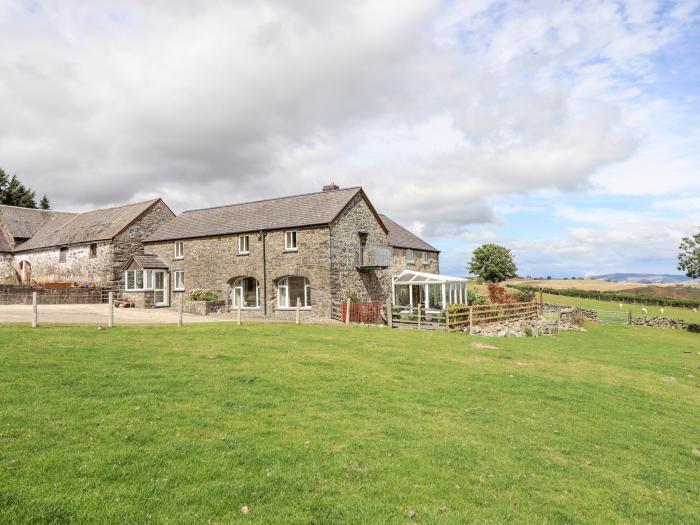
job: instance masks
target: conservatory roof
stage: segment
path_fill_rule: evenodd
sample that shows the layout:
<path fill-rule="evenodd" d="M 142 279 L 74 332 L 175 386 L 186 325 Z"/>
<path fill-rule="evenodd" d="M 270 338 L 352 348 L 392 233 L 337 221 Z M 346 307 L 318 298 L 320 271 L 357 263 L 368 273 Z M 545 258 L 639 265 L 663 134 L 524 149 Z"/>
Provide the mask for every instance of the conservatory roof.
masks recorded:
<path fill-rule="evenodd" d="M 401 273 L 394 277 L 394 283 L 398 285 L 429 284 L 456 283 L 468 283 L 467 279 L 463 278 L 414 271 L 412 270 L 404 269 Z"/>

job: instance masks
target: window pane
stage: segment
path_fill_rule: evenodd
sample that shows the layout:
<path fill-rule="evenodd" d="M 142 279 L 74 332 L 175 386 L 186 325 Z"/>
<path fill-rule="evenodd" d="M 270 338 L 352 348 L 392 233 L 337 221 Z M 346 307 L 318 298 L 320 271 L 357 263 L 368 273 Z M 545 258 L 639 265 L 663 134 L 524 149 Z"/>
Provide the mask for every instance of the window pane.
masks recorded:
<path fill-rule="evenodd" d="M 443 308 L 442 301 L 442 285 L 437 284 L 428 285 L 429 293 L 429 308 L 441 309 Z"/>
<path fill-rule="evenodd" d="M 301 306 L 305 306 L 305 289 L 306 279 L 302 277 L 288 277 L 289 295 L 290 300 L 289 307 L 296 307 L 297 303 L 297 299 L 299 299 Z"/>
<path fill-rule="evenodd" d="M 141 270 L 136 270 L 134 271 L 135 281 L 135 288 L 138 289 L 142 289 L 143 287 L 143 271 Z"/>
<path fill-rule="evenodd" d="M 311 292 L 311 288 L 309 284 L 307 283 L 305 287 L 305 302 L 301 304 L 307 307 L 311 307 L 311 295 L 310 297 Z"/>
<path fill-rule="evenodd" d="M 134 272 L 132 271 L 127 271 L 126 274 L 126 288 L 129 289 L 133 289 L 134 287 Z"/>
<path fill-rule="evenodd" d="M 257 307 L 257 281 L 252 278 L 245 278 L 242 283 L 243 285 L 243 307 Z"/>
<path fill-rule="evenodd" d="M 285 308 L 289 306 L 288 299 L 288 294 L 287 279 L 281 280 L 278 288 L 279 300 L 279 307 Z"/>
<path fill-rule="evenodd" d="M 396 300 L 396 304 L 402 306 L 409 306 L 409 290 L 408 286 L 396 286 L 395 289 Z"/>

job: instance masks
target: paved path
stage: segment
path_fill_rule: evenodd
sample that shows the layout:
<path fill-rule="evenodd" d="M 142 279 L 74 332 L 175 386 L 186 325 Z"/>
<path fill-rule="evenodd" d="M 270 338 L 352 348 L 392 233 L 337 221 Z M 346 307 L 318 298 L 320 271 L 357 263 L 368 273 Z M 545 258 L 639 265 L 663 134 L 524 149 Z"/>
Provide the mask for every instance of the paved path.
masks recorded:
<path fill-rule="evenodd" d="M 108 321 L 108 308 L 107 304 L 55 305 L 39 305 L 38 306 L 38 323 L 61 323 L 107 325 Z M 153 309 L 131 308 L 114 308 L 114 324 L 147 324 L 178 323 L 178 313 L 175 309 L 165 308 Z M 31 323 L 32 315 L 32 305 L 0 305 L 0 323 Z M 235 322 L 231 315 L 219 316 L 203 316 L 188 314 L 183 314 L 183 323 L 224 322 Z"/>

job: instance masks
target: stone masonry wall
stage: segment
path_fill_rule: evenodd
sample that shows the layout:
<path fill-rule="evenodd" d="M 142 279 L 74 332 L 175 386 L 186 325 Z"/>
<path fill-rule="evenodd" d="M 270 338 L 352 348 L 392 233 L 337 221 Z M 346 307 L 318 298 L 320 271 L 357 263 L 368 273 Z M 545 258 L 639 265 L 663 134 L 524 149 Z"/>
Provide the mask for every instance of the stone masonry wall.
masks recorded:
<path fill-rule="evenodd" d="M 99 285 L 109 282 L 112 278 L 112 246 L 110 241 L 97 242 L 96 257 L 90 257 L 90 244 L 72 245 L 68 247 L 65 263 L 60 261 L 60 248 L 56 247 L 37 251 L 14 253 L 13 267 L 19 272 L 20 262 L 27 261 L 31 264 L 31 280 L 36 283 L 61 282 L 68 282 L 81 284 L 85 283 Z"/>
<path fill-rule="evenodd" d="M 144 252 L 159 255 L 169 264 L 172 285 L 172 270 L 185 270 L 185 292 L 195 288 L 210 289 L 229 301 L 233 282 L 240 277 L 252 277 L 256 279 L 260 288 L 260 308 L 256 310 L 243 310 L 243 315 L 249 318 L 262 315 L 264 311 L 263 302 L 267 297 L 267 314 L 275 318 L 292 320 L 295 314 L 293 309 L 280 309 L 277 305 L 277 283 L 281 278 L 289 276 L 300 276 L 308 278 L 311 288 L 311 309 L 302 311 L 302 319 L 326 319 L 330 317 L 330 280 L 329 231 L 327 227 L 298 229 L 298 251 L 285 251 L 284 230 L 267 232 L 265 240 L 266 250 L 266 290 L 263 286 L 263 242 L 258 233 L 248 233 L 250 254 L 238 254 L 238 235 L 217 236 L 208 238 L 184 240 L 184 257 L 180 260 L 174 260 L 174 242 L 146 243 Z"/>
<path fill-rule="evenodd" d="M 424 264 L 422 257 L 422 251 L 418 250 L 413 250 L 414 256 L 414 262 L 409 264 L 406 260 L 406 249 L 402 248 L 393 248 L 392 266 L 384 271 L 390 280 L 392 276 L 399 274 L 404 269 L 408 269 L 421 272 L 439 274 L 439 254 L 434 252 L 428 252 L 428 262 Z"/>
<path fill-rule="evenodd" d="M 114 239 L 113 254 L 111 265 L 111 275 L 110 280 L 118 280 L 123 278 L 122 268 L 131 256 L 144 253 L 143 244 L 143 240 L 152 234 L 162 225 L 174 217 L 174 213 L 161 201 L 159 201 L 150 208 L 137 220 Z"/>
<path fill-rule="evenodd" d="M 384 300 L 389 296 L 390 284 L 387 271 L 369 270 L 359 271 L 356 266 L 357 257 L 360 241 L 358 232 L 362 230 L 367 232 L 367 244 L 389 246 L 386 233 L 362 196 L 358 194 L 340 215 L 335 220 L 330 226 L 331 242 L 331 295 L 335 301 L 341 302 L 351 297 L 355 297 L 362 302 Z"/>
<path fill-rule="evenodd" d="M 7 284 L 13 284 L 17 283 L 16 274 L 13 265 L 13 254 L 0 254 L 0 283 Z"/>

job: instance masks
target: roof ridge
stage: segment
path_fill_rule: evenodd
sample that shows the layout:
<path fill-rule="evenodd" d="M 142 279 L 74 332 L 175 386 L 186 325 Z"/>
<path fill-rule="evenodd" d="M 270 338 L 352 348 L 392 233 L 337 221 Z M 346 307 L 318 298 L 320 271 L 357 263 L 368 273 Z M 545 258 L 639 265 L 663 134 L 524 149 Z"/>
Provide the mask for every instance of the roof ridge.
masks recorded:
<path fill-rule="evenodd" d="M 361 190 L 363 186 L 353 186 L 355 187 L 342 188 L 337 190 L 327 191 L 319 191 L 299 194 L 277 197 L 256 200 L 224 205 L 209 207 L 187 210 L 183 211 L 180 215 L 193 212 L 234 207 L 239 206 L 286 199 L 327 193 L 328 194 L 336 193 L 341 191 L 356 190 L 354 191 Z"/>
<path fill-rule="evenodd" d="M 162 198 L 157 197 L 152 199 L 148 200 L 131 203 L 116 206 L 112 206 L 101 208 L 97 208 L 81 212 L 60 212 L 63 213 L 73 213 L 76 215 L 81 215 L 94 212 L 101 211 L 111 210 L 121 208 L 126 208 L 126 207 L 142 205 L 149 203 L 154 203 Z"/>

